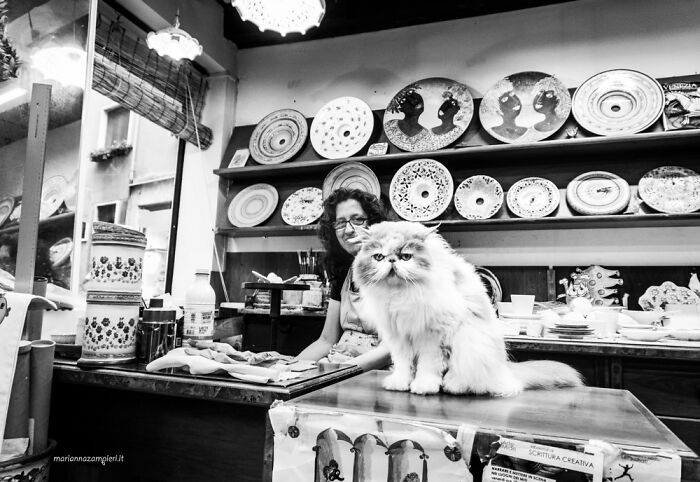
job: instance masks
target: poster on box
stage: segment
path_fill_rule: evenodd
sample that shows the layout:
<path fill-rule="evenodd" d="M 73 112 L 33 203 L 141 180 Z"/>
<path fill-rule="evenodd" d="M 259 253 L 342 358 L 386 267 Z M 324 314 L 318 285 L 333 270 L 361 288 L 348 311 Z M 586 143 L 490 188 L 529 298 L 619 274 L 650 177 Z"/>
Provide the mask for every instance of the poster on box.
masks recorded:
<path fill-rule="evenodd" d="M 488 482 L 603 482 L 604 460 L 602 452 L 590 453 L 575 451 L 502 437 L 499 442 L 496 454 L 484 469 L 482 481 Z"/>
<path fill-rule="evenodd" d="M 663 121 L 664 129 L 668 130 L 695 129 L 700 128 L 700 82 L 671 82 L 662 84 L 665 98 L 664 106 Z"/>

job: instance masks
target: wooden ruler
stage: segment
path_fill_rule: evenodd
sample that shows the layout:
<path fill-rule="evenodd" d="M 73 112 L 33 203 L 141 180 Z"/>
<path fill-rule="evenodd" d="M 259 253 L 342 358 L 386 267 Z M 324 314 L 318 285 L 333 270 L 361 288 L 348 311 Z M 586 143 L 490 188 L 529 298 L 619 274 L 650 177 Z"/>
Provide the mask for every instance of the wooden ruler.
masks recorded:
<path fill-rule="evenodd" d="M 50 103 L 51 97 L 51 85 L 33 83 L 30 106 L 26 156 L 24 167 L 24 172 L 17 258 L 15 277 L 15 292 L 33 293 L 33 287 L 38 235 L 38 229 L 44 169 Z"/>

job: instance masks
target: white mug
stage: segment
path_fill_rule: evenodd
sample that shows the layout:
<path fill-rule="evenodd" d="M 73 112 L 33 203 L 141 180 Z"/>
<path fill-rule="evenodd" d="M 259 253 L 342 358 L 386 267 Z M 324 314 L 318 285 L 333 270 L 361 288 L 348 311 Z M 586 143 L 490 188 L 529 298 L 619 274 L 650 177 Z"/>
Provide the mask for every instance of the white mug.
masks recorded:
<path fill-rule="evenodd" d="M 518 315 L 531 315 L 533 310 L 534 305 L 535 297 L 534 295 L 521 295 L 511 294 L 511 301 L 512 313 Z"/>

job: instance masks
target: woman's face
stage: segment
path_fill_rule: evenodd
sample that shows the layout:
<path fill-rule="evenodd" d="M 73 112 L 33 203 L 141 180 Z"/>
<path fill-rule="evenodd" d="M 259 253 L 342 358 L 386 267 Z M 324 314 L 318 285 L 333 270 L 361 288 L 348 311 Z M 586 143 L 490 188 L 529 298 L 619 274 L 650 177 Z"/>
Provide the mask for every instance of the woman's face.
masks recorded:
<path fill-rule="evenodd" d="M 358 222 L 364 219 L 366 221 L 361 225 L 367 227 L 367 215 L 358 201 L 354 199 L 349 199 L 339 203 L 336 207 L 336 223 L 343 221 L 348 221 L 341 227 L 337 227 L 335 233 L 339 243 L 348 253 L 354 256 L 358 253 L 361 247 L 361 243 L 357 236 L 357 226 L 349 221 L 353 220 Z"/>
<path fill-rule="evenodd" d="M 538 93 L 534 100 L 533 105 L 535 111 L 540 112 L 553 112 L 559 102 L 555 92 L 551 90 L 546 90 Z"/>
<path fill-rule="evenodd" d="M 418 115 L 424 111 L 424 104 L 422 96 L 413 90 L 409 90 L 401 101 L 400 104 L 400 109 L 404 114 L 409 115 Z"/>
<path fill-rule="evenodd" d="M 517 116 L 520 112 L 522 106 L 520 101 L 518 97 L 515 93 L 511 92 L 506 92 L 499 97 L 499 106 L 502 113 L 505 118 L 513 118 Z"/>

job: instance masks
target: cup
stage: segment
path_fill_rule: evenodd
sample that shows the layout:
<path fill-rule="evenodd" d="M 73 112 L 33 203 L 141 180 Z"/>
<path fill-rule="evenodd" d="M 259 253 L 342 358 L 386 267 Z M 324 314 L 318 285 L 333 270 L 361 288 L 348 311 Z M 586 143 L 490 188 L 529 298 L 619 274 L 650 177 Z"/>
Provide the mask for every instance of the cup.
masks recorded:
<path fill-rule="evenodd" d="M 679 329 L 700 329 L 700 305 L 682 304 L 669 304 L 665 305 L 666 319 L 664 322 L 664 327 Z"/>
<path fill-rule="evenodd" d="M 534 305 L 535 297 L 534 295 L 517 295 L 513 294 L 515 295 L 511 295 L 511 301 L 512 313 L 516 315 L 531 315 L 533 310 Z"/>
<path fill-rule="evenodd" d="M 590 326 L 597 331 L 600 335 L 605 337 L 612 336 L 616 333 L 618 325 L 618 311 L 614 310 L 595 310 L 589 314 L 586 320 L 588 321 Z"/>

